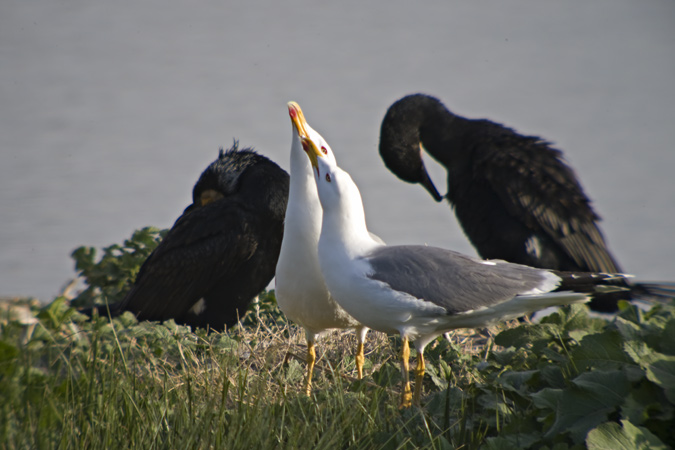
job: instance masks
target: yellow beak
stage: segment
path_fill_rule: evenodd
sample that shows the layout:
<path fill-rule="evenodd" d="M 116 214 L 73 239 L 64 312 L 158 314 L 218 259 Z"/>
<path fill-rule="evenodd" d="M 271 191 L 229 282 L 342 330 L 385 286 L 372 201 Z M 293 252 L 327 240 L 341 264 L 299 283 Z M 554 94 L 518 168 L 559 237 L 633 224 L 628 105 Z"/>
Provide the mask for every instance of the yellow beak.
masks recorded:
<path fill-rule="evenodd" d="M 310 160 L 311 164 L 314 168 L 318 168 L 318 157 L 323 157 L 322 152 L 312 140 L 306 137 L 301 137 L 302 144 L 303 148 L 308 156 Z"/>
<path fill-rule="evenodd" d="M 287 104 L 291 120 L 297 132 L 300 137 L 308 137 L 308 133 L 306 127 L 308 125 L 304 117 L 304 115 L 299 105 L 295 102 L 292 101 Z"/>
<path fill-rule="evenodd" d="M 303 148 L 308 156 L 313 167 L 318 168 L 318 157 L 323 157 L 322 151 L 318 147 L 309 137 L 308 128 L 309 126 L 299 105 L 295 102 L 292 101 L 288 103 L 289 116 L 301 140 Z"/>

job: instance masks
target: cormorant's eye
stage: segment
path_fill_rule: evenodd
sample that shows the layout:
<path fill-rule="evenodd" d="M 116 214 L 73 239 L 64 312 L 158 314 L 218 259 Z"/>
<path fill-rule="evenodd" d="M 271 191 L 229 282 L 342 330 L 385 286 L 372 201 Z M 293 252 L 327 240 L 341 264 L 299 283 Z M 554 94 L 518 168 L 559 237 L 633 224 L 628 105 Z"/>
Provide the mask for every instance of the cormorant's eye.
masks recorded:
<path fill-rule="evenodd" d="M 331 181 L 330 173 L 329 175 L 328 172 L 325 176 L 326 181 L 330 183 Z"/>

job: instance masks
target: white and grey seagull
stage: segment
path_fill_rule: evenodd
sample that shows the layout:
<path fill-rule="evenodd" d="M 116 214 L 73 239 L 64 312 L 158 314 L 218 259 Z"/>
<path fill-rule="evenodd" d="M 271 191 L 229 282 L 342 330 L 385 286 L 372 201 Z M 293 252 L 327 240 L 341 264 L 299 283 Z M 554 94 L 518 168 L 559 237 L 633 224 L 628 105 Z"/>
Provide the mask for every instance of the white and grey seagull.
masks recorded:
<path fill-rule="evenodd" d="M 322 214 L 310 163 L 306 156 L 301 143 L 301 138 L 312 139 L 323 153 L 324 158 L 335 163 L 335 158 L 330 148 L 322 136 L 308 125 L 299 105 L 294 102 L 288 102 L 288 109 L 293 128 L 290 163 L 291 171 L 289 197 L 286 212 L 283 239 L 276 269 L 275 293 L 279 307 L 290 319 L 303 327 L 306 333 L 307 349 L 307 371 L 305 388 L 308 396 L 311 392 L 311 379 L 316 358 L 315 343 L 317 336 L 326 330 L 352 328 L 356 329 L 358 344 L 355 360 L 359 379 L 363 376 L 364 342 L 368 329 L 343 310 L 330 296 L 319 268 L 318 255 L 318 240 L 320 235 Z"/>
<path fill-rule="evenodd" d="M 334 158 L 325 157 L 318 142 L 308 136 L 301 140 L 311 161 L 323 214 L 318 250 L 321 272 L 332 297 L 355 319 L 372 329 L 391 334 L 399 333 L 402 339 L 401 366 L 403 381 L 400 407 L 419 406 L 425 369 L 423 354 L 426 345 L 441 334 L 453 329 L 483 327 L 502 321 L 512 319 L 546 307 L 588 301 L 598 284 L 625 276 L 616 274 L 566 273 L 529 267 L 498 260 L 482 260 L 445 249 L 418 245 L 384 246 L 372 239 L 367 229 L 360 191 L 348 173 L 338 167 Z M 408 375 L 409 345 L 411 340 L 418 351 L 414 397 L 411 391 Z"/>

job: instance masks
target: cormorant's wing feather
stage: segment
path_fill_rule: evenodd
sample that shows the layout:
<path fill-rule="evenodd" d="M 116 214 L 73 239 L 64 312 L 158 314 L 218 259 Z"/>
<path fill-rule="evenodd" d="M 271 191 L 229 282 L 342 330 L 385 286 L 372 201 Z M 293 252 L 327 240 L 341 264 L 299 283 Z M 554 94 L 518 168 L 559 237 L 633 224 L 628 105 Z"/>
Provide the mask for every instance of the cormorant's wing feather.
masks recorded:
<path fill-rule="evenodd" d="M 594 212 L 572 169 L 563 162 L 561 153 L 539 138 L 518 135 L 506 129 L 494 137 L 494 145 L 476 159 L 474 173 L 482 173 L 512 215 L 522 220 L 533 233 L 544 233 L 578 264 L 582 270 L 602 272 L 620 272 L 618 266 L 608 252 L 602 235 L 596 223 L 600 219 Z"/>
<path fill-rule="evenodd" d="M 231 272 L 235 270 L 231 263 L 244 261 L 252 256 L 257 244 L 256 237 L 251 235 L 251 229 L 256 229 L 250 222 L 256 220 L 255 216 L 245 211 L 239 204 L 226 201 L 219 201 L 205 206 L 193 209 L 180 217 L 160 244 L 143 265 L 132 289 L 123 301 L 122 308 L 134 312 L 140 319 L 159 320 L 170 318 L 178 318 L 186 314 L 197 302 L 205 296 Z"/>

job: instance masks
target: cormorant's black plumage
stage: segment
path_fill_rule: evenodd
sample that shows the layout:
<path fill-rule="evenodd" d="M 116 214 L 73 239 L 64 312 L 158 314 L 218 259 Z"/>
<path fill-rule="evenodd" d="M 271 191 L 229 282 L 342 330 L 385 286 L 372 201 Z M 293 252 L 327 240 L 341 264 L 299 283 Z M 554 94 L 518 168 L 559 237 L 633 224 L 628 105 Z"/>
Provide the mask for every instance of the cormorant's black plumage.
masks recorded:
<path fill-rule="evenodd" d="M 201 175 L 193 190 L 193 202 L 176 221 L 166 236 L 143 264 L 132 288 L 122 301 L 110 307 L 112 315 L 127 311 L 133 312 L 139 320 L 160 320 L 174 319 L 177 323 L 218 330 L 233 326 L 244 315 L 251 300 L 268 285 L 274 275 L 283 236 L 283 224 L 289 191 L 289 175 L 274 162 L 248 148 L 239 150 L 236 140 L 234 146 L 226 151 L 221 150 L 218 158 Z"/>
<path fill-rule="evenodd" d="M 422 148 L 447 169 L 448 192 L 445 197 L 452 206 L 466 235 L 483 258 L 500 259 L 531 266 L 556 270 L 619 273 L 621 269 L 609 251 L 598 225 L 599 217 L 594 211 L 573 170 L 564 162 L 561 152 L 539 137 L 521 135 L 509 128 L 491 121 L 466 119 L 450 112 L 438 99 L 423 94 L 415 94 L 400 99 L 389 108 L 382 123 L 380 138 L 380 155 L 389 169 L 404 181 L 422 184 L 438 202 L 442 198 L 429 178 L 421 156 Z M 594 299 L 590 307 L 600 311 L 616 310 L 616 298 L 608 297 Z"/>

